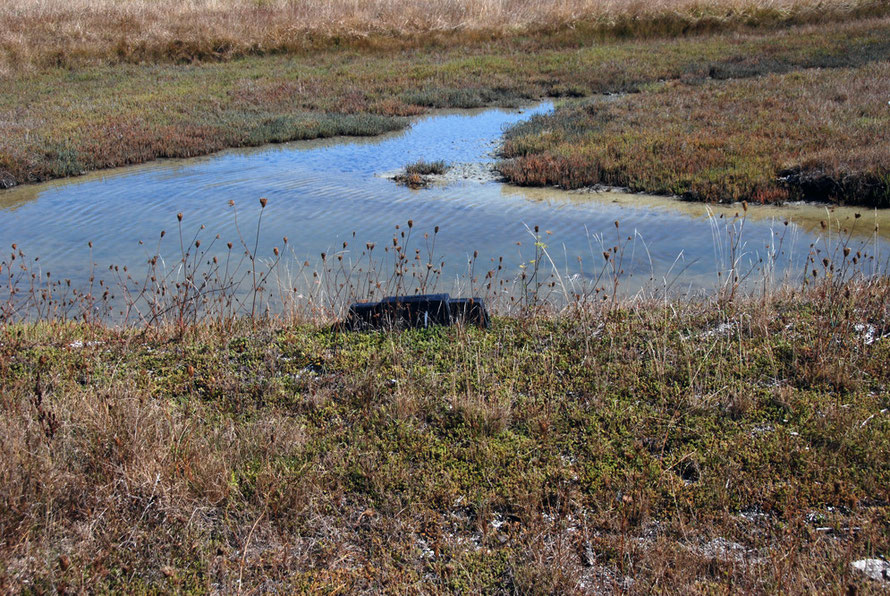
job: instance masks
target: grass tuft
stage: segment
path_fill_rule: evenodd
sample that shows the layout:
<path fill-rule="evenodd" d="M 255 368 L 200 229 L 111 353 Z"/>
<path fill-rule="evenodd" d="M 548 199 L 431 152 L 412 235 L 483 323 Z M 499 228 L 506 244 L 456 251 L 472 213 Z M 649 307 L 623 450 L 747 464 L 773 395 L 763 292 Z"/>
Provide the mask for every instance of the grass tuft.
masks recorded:
<path fill-rule="evenodd" d="M 405 170 L 407 174 L 428 175 L 443 175 L 450 167 L 443 160 L 428 162 L 423 159 L 405 166 Z"/>

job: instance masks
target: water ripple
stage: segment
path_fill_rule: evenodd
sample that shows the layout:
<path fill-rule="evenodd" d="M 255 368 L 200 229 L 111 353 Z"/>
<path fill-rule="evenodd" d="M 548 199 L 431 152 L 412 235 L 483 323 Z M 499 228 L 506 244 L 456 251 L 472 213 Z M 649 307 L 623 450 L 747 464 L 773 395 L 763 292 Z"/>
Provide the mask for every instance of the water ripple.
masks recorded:
<path fill-rule="evenodd" d="M 602 266 L 602 249 L 625 245 L 627 273 L 663 277 L 682 269 L 684 282 L 697 287 L 714 283 L 724 248 L 714 236 L 738 208 L 714 208 L 724 219 L 709 219 L 704 206 L 617 193 L 582 195 L 543 189 L 517 189 L 496 183 L 469 180 L 415 191 L 394 184 L 383 176 L 419 159 L 464 163 L 491 162 L 502 128 L 553 106 L 544 104 L 526 111 L 487 110 L 422 118 L 405 131 L 373 139 L 340 139 L 285 144 L 249 150 L 235 150 L 191 160 L 168 160 L 64 181 L 0 192 L 0 236 L 7 245 L 15 241 L 31 255 L 41 255 L 41 266 L 58 276 L 84 281 L 89 274 L 90 241 L 94 260 L 104 267 L 112 262 L 138 268 L 157 247 L 161 229 L 168 233 L 159 246 L 175 259 L 180 247 L 176 214 L 183 212 L 183 243 L 202 237 L 206 244 L 218 233 L 220 255 L 226 242 L 254 241 L 260 197 L 268 198 L 259 245 L 260 255 L 269 255 L 286 235 L 296 256 L 315 255 L 347 242 L 362 248 L 367 241 L 383 246 L 391 242 L 396 226 L 413 219 L 416 246 L 423 249 L 423 236 L 439 226 L 436 251 L 448 264 L 445 277 L 465 271 L 467 255 L 478 249 L 483 264 L 503 256 L 507 267 L 515 271 L 535 258 L 535 240 L 527 231 L 539 225 L 542 241 L 562 269 L 576 267 L 580 256 L 587 271 Z M 745 229 L 744 258 L 755 264 L 777 233 L 787 234 L 788 267 L 798 267 L 810 244 L 820 240 L 819 218 L 852 221 L 852 213 L 841 210 L 825 215 L 820 208 L 791 207 L 785 210 L 752 209 Z M 886 253 L 886 239 L 872 236 L 866 216 L 855 242 L 871 242 L 869 250 Z M 229 201 L 237 203 L 238 228 Z M 792 234 L 785 231 L 784 219 L 790 217 Z M 886 214 L 875 214 L 872 219 L 886 221 Z"/>

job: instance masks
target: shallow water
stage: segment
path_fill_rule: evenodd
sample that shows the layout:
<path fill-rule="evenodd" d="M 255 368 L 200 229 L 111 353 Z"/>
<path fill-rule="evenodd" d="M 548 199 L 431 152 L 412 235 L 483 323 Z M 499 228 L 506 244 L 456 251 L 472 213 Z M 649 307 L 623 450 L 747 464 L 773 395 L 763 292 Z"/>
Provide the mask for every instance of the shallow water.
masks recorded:
<path fill-rule="evenodd" d="M 742 272 L 757 267 L 761 259 L 775 256 L 775 279 L 799 279 L 811 245 L 832 253 L 848 234 L 853 251 L 866 251 L 865 267 L 878 268 L 887 254 L 890 217 L 886 212 L 805 205 L 774 207 L 706 206 L 667 198 L 615 192 L 585 193 L 511 187 L 476 174 L 494 162 L 493 151 L 504 127 L 553 107 L 547 103 L 526 110 L 487 110 L 438 114 L 419 119 L 405 132 L 369 139 L 339 139 L 290 143 L 249 150 L 234 150 L 192 160 L 169 160 L 0 192 L 0 237 L 5 248 L 14 242 L 31 257 L 38 255 L 40 269 L 83 286 L 89 276 L 91 258 L 99 272 L 111 264 L 126 265 L 137 274 L 156 250 L 174 263 L 181 252 L 176 213 L 183 213 L 182 230 L 188 245 L 198 233 L 206 249 L 216 233 L 221 236 L 209 254 L 225 254 L 225 241 L 239 242 L 230 200 L 235 200 L 241 232 L 252 249 L 261 196 L 267 198 L 257 255 L 269 256 L 285 235 L 289 240 L 288 260 L 318 262 L 321 252 L 334 253 L 347 241 L 346 260 L 361 257 L 352 250 L 372 241 L 381 247 L 391 243 L 395 225 L 413 220 L 414 247 L 425 248 L 422 235 L 439 227 L 435 248 L 436 261 L 445 260 L 444 280 L 466 275 L 468 257 L 478 250 L 477 274 L 501 256 L 507 276 L 534 268 L 535 241 L 529 230 L 537 225 L 550 257 L 540 262 L 550 271 L 554 262 L 565 279 L 594 279 L 603 266 L 603 249 L 620 243 L 624 252 L 622 286 L 627 293 L 651 286 L 681 291 L 716 288 L 733 258 Z M 416 191 L 398 185 L 386 176 L 421 158 L 463 164 L 450 179 Z M 738 213 L 745 216 L 740 241 L 733 252 L 730 230 L 739 231 Z M 758 269 L 748 280 L 764 276 Z M 161 229 L 168 233 L 159 243 Z"/>

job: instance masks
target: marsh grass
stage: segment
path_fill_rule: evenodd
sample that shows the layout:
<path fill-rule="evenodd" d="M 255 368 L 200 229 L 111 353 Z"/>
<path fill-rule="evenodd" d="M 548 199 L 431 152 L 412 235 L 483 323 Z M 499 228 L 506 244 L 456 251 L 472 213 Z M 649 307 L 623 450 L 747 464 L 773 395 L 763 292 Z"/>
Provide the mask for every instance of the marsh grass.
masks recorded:
<path fill-rule="evenodd" d="M 429 175 L 442 175 L 451 167 L 446 162 L 439 160 L 430 162 L 423 160 L 419 160 L 419 161 L 409 164 L 405 167 L 406 174 Z"/>
<path fill-rule="evenodd" d="M 715 294 L 694 298 L 649 294 L 619 295 L 632 240 L 619 223 L 597 239 L 602 259 L 582 285 L 554 265 L 546 229 L 528 228 L 534 251 L 516 274 L 468 256 L 465 287 L 491 298 L 496 313 L 491 330 L 462 327 L 344 333 L 331 324 L 337 302 L 438 289 L 443 263 L 436 251 L 438 229 L 422 234 L 411 221 L 397 228 L 390 246 L 367 245 L 354 262 L 338 250 L 320 255 L 320 267 L 284 268 L 287 238 L 266 257 L 257 253 L 267 201 L 261 199 L 255 222 L 233 208 L 239 236 L 217 259 L 200 226 L 192 235 L 186 218 L 177 217 L 178 257 L 150 255 L 145 282 L 135 283 L 126 267 L 109 269 L 110 283 L 96 272 L 81 291 L 40 272 L 18 246 L 1 267 L 12 291 L 0 330 L 0 574 L 4 590 L 225 591 L 246 589 L 371 591 L 417 587 L 438 593 L 509 590 L 544 592 L 691 590 L 704 586 L 801 593 L 847 585 L 867 591 L 872 587 L 850 569 L 851 560 L 890 553 L 888 514 L 890 283 L 879 262 L 851 248 L 852 233 L 826 220 L 823 238 L 811 245 L 803 278 L 744 292 L 744 206 L 736 218 L 712 217 L 717 261 Z M 292 292 L 289 310 L 273 312 L 273 294 Z M 300 276 L 315 293 L 301 295 L 292 284 Z M 111 318 L 122 303 L 130 308 L 124 320 Z"/>
<path fill-rule="evenodd" d="M 419 161 L 408 164 L 405 168 L 403 173 L 397 174 L 391 178 L 398 183 L 413 189 L 418 189 L 426 187 L 435 182 L 433 176 L 440 176 L 446 173 L 451 167 L 443 161 L 438 161 L 428 162 L 424 160 Z"/>
<path fill-rule="evenodd" d="M 849 585 L 866 592 L 876 587 L 850 569 L 851 560 L 890 553 L 887 382 L 890 287 L 886 278 L 818 279 L 807 287 L 730 301 L 626 300 L 580 304 L 560 312 L 538 307 L 519 317 L 496 317 L 491 331 L 456 328 L 344 334 L 316 322 L 269 318 L 198 322 L 183 330 L 175 323 L 142 330 L 57 320 L 0 325 L 0 504 L 0 583 L 4 588 L 210 591 L 247 589 L 372 591 L 418 587 L 430 592 L 498 591 L 560 592 L 725 589 L 802 593 Z"/>
<path fill-rule="evenodd" d="M 675 101 L 663 106 L 669 122 L 685 121 L 731 93 L 749 93 L 735 103 L 762 102 L 764 112 L 783 118 L 794 115 L 793 78 L 780 79 L 781 100 L 769 105 L 761 83 L 735 81 L 775 73 L 801 73 L 806 80 L 819 76 L 812 69 L 829 68 L 831 86 L 859 85 L 869 64 L 882 64 L 890 58 L 886 19 L 800 26 L 792 29 L 651 40 L 616 40 L 597 44 L 588 36 L 566 39 L 555 34 L 532 37 L 516 36 L 401 52 L 331 49 L 294 56 L 265 56 L 214 64 L 75 67 L 12 73 L 0 84 L 0 187 L 28 183 L 169 157 L 192 157 L 231 147 L 342 135 L 374 135 L 405 128 L 412 117 L 434 108 L 459 108 L 495 105 L 516 106 L 547 96 L 571 97 L 644 92 L 618 102 L 614 107 L 663 102 L 687 89 L 701 101 L 694 104 Z M 777 147 L 775 139 L 766 139 L 766 150 L 755 147 L 747 159 L 775 155 L 778 168 L 808 166 L 802 178 L 819 188 L 818 168 L 806 165 L 822 163 L 827 174 L 850 171 L 845 187 L 850 194 L 880 187 L 864 177 L 857 185 L 855 173 L 878 170 L 883 149 L 878 136 L 852 156 L 842 143 L 850 138 L 858 144 L 870 122 L 857 120 L 852 107 L 861 101 L 857 94 L 845 107 L 829 105 L 835 119 L 824 153 L 795 162 L 795 146 Z M 712 115 L 724 136 L 696 146 L 689 163 L 712 161 L 716 143 L 743 144 L 745 128 L 715 109 Z M 652 134 L 639 129 L 623 137 L 629 146 L 621 154 L 630 157 L 647 147 L 652 135 L 669 125 L 655 121 Z M 761 161 L 746 164 L 737 181 L 722 179 L 734 193 L 750 190 L 748 179 L 765 171 Z M 570 160 L 579 177 L 588 180 L 592 159 Z M 658 152 L 664 169 L 689 151 Z M 593 127 L 587 135 L 597 135 L 595 118 L 577 122 Z M 659 89 L 657 81 L 668 81 L 668 89 Z M 789 131 L 795 141 L 804 130 Z M 679 80 L 682 88 L 668 91 Z"/>
<path fill-rule="evenodd" d="M 621 294 L 635 237 L 617 224 L 597 237 L 580 274 L 554 265 L 548 231 L 530 226 L 520 271 L 468 256 L 460 294 L 484 295 L 498 314 L 490 331 L 461 327 L 345 334 L 330 327 L 350 300 L 441 289 L 444 262 L 436 251 L 437 229 L 424 232 L 402 223 L 385 247 L 353 239 L 311 261 L 297 260 L 286 237 L 268 254 L 259 254 L 264 200 L 258 211 L 236 212 L 238 237 L 226 241 L 183 217 L 170 224 L 180 249 L 170 256 L 147 247 L 145 267 L 93 267 L 83 287 L 42 269 L 40 260 L 15 244 L 0 264 L 0 460 L 0 590 L 7 592 L 95 591 L 150 592 L 308 591 L 472 593 L 699 592 L 732 591 L 796 593 L 880 590 L 850 569 L 851 560 L 890 555 L 890 413 L 890 283 L 880 254 L 865 254 L 826 216 L 823 237 L 808 248 L 806 269 L 791 279 L 777 279 L 782 227 L 764 263 L 746 261 L 745 217 L 711 218 L 715 249 L 715 293 L 695 299 L 666 292 L 683 271 L 654 282 L 659 292 Z M 453 56 L 421 65 L 406 79 L 380 76 L 380 60 L 356 58 L 338 71 L 342 53 L 313 63 L 324 74 L 263 79 L 280 61 L 238 63 L 234 80 L 227 66 L 57 73 L 12 81 L 0 148 L 0 181 L 24 181 L 167 155 L 192 155 L 239 142 L 272 140 L 302 133 L 287 114 L 309 108 L 305 131 L 348 115 L 409 116 L 424 106 L 540 95 L 643 90 L 641 105 L 671 87 L 645 88 L 660 77 L 704 81 L 711 66 L 750 76 L 843 60 L 879 61 L 884 24 L 797 29 L 792 36 L 713 38 L 693 45 L 639 44 L 590 49 L 583 70 L 562 51 L 513 63 L 494 54 L 469 63 Z M 72 19 L 56 4 L 47 4 L 46 26 L 71 26 L 38 53 L 17 56 L 16 70 L 58 53 L 60 65 L 109 60 L 108 46 L 89 37 L 128 28 L 116 60 L 224 59 L 245 50 L 188 41 L 190 19 L 158 5 L 117 3 Z M 19 28 L 11 48 L 27 48 L 47 30 L 34 24 L 36 4 L 5 3 L 3 28 Z M 208 27 L 245 15 L 264 25 L 284 6 L 273 2 L 199 19 Z M 480 70 L 495 74 L 493 86 L 523 71 L 537 75 L 492 95 L 464 84 Z M 689 21 L 626 22 L 627 34 L 660 33 Z M 134 119 L 99 80 L 123 87 L 145 120 Z M 185 41 L 152 46 L 176 17 Z M 775 61 L 737 61 L 732 57 L 770 46 Z M 34 109 L 18 96 L 52 98 Z M 87 27 L 91 19 L 119 19 L 113 26 Z M 180 121 L 161 114 L 176 99 Z M 872 168 L 876 154 L 859 156 Z"/>
<path fill-rule="evenodd" d="M 607 101 L 596 99 L 564 104 L 552 114 L 539 115 L 507 132 L 503 152 L 506 160 L 498 167 L 508 181 L 528 185 L 557 185 L 570 189 L 600 184 L 625 187 L 638 191 L 675 195 L 694 200 L 720 202 L 750 201 L 760 203 L 806 200 L 859 204 L 883 208 L 890 206 L 890 147 L 886 134 L 890 121 L 886 98 L 890 96 L 890 61 L 879 61 L 865 66 L 827 70 L 817 69 L 736 80 L 679 80 L 653 85 L 644 92 Z"/>
<path fill-rule="evenodd" d="M 876 0 L 711 0 L 707 2 L 677 0 L 643 3 L 630 0 L 563 0 L 557 3 L 538 0 L 366 0 L 356 1 L 226 0 L 175 2 L 171 0 L 74 0 L 7 0 L 0 9 L 0 70 L 123 62 L 181 62 L 224 60 L 246 55 L 290 53 L 341 47 L 384 49 L 443 45 L 503 37 L 561 31 L 571 38 L 580 34 L 613 37 L 673 36 L 741 28 L 773 27 L 885 15 L 886 3 Z"/>

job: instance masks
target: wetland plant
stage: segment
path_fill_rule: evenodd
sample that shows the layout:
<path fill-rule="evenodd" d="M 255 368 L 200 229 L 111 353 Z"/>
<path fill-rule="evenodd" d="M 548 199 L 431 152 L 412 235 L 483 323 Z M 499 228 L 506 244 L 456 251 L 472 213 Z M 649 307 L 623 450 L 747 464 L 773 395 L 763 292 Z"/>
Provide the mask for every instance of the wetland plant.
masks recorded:
<path fill-rule="evenodd" d="M 568 310 L 526 309 L 521 317 L 496 317 L 490 330 L 460 327 L 346 334 L 333 332 L 320 321 L 250 319 L 250 300 L 238 310 L 246 316 L 222 325 L 204 317 L 181 334 L 175 312 L 168 324 L 142 331 L 74 321 L 3 322 L 0 337 L 0 534 L 9 545 L 0 551 L 0 586 L 81 586 L 117 591 L 231 591 L 274 583 L 287 592 L 337 582 L 352 594 L 370 585 L 431 586 L 430 593 L 496 592 L 505 585 L 533 593 L 580 593 L 579 585 L 615 593 L 632 580 L 635 591 L 696 592 L 704 583 L 731 582 L 740 591 L 804 594 L 812 585 L 875 588 L 850 568 L 854 560 L 888 552 L 887 516 L 890 432 L 886 397 L 889 279 L 857 279 L 833 288 L 824 268 L 807 288 L 736 301 L 624 299 L 578 303 Z M 360 267 L 408 268 L 418 249 L 406 249 L 414 226 L 399 228 L 395 247 L 367 245 Z M 322 283 L 340 291 L 349 256 L 326 254 Z M 533 230 L 536 262 L 547 262 L 546 230 Z M 322 573 L 343 563 L 343 554 L 374 563 Z M 602 257 L 620 271 L 621 248 Z M 249 264 L 237 277 L 254 283 Z M 24 258 L 15 246 L 14 271 Z M 370 276 L 385 284 L 387 272 Z"/>
<path fill-rule="evenodd" d="M 667 299 L 687 268 L 681 254 L 663 279 L 657 279 L 647 246 L 638 233 L 624 231 L 617 220 L 612 233 L 593 234 L 590 239 L 591 259 L 579 257 L 574 268 L 557 262 L 550 253 L 551 231 L 528 227 L 531 255 L 523 256 L 523 242 L 519 242 L 519 269 L 510 271 L 502 256 L 484 259 L 475 250 L 467 256 L 466 267 L 444 286 L 446 263 L 437 250 L 438 227 L 419 235 L 412 220 L 395 228 L 391 242 L 376 249 L 373 242 L 355 246 L 355 237 L 314 260 L 306 259 L 284 236 L 278 246 L 261 249 L 262 220 L 269 203 L 261 198 L 253 236 L 244 235 L 240 214 L 230 202 L 237 234 L 227 243 L 218 234 L 209 238 L 203 224 L 191 235 L 183 229 L 183 214 L 177 214 L 174 254 L 163 254 L 161 240 L 167 234 L 162 230 L 155 250 L 147 253 L 145 267 L 95 263 L 90 247 L 88 280 L 80 281 L 58 277 L 44 269 L 38 257 L 28 257 L 17 243 L 0 261 L 0 324 L 28 321 L 81 321 L 130 327 L 175 327 L 180 333 L 197 324 L 234 322 L 240 319 L 255 322 L 271 318 L 317 321 L 339 319 L 347 304 L 390 296 L 441 292 L 482 297 L 496 315 L 524 314 L 541 309 L 558 311 L 600 304 L 612 309 L 620 307 L 629 295 L 626 282 L 640 272 L 649 279 L 635 296 Z M 788 289 L 820 287 L 827 306 L 836 305 L 835 317 L 841 319 L 847 283 L 885 278 L 889 267 L 879 248 L 853 242 L 853 229 L 827 215 L 822 227 L 824 235 L 810 245 L 803 268 L 791 273 L 781 261 L 793 267 L 799 261 L 784 247 L 789 225 L 779 227 L 765 252 L 748 245 L 743 231 L 748 212 L 744 203 L 735 217 L 711 216 L 716 271 L 714 300 L 725 307 L 761 286 L 764 301 Z"/>
<path fill-rule="evenodd" d="M 428 162 L 422 159 L 415 162 L 407 165 L 403 174 L 399 174 L 393 177 L 396 182 L 413 189 L 423 188 L 430 185 L 432 181 L 431 176 L 442 175 L 452 167 L 442 160 Z"/>
<path fill-rule="evenodd" d="M 450 169 L 450 165 L 441 160 L 428 162 L 424 160 L 419 160 L 406 166 L 405 170 L 406 174 L 431 175 L 441 175 Z"/>

